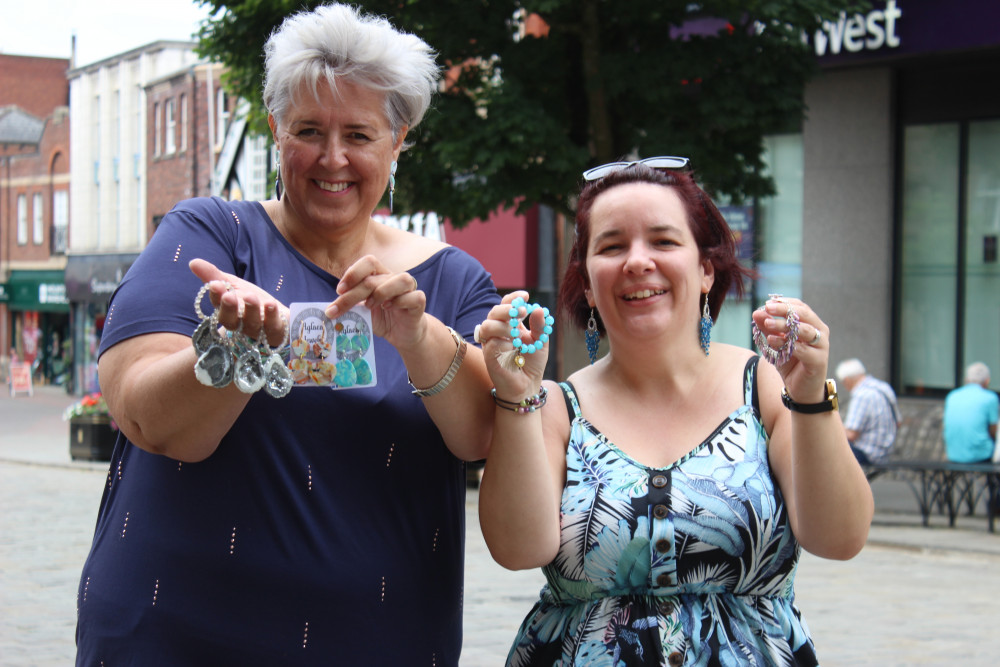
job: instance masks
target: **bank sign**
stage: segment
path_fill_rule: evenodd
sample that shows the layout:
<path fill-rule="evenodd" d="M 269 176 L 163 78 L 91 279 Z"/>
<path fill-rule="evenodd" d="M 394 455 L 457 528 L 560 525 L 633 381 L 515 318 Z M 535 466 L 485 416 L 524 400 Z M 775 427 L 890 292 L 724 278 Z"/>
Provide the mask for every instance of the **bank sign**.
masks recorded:
<path fill-rule="evenodd" d="M 1000 21 L 1000 0 L 887 0 L 873 3 L 870 12 L 850 15 L 842 13 L 836 19 L 824 21 L 820 29 L 806 37 L 822 65 L 831 65 L 869 62 L 892 57 L 926 55 L 1000 46 L 1000 31 L 996 27 Z"/>

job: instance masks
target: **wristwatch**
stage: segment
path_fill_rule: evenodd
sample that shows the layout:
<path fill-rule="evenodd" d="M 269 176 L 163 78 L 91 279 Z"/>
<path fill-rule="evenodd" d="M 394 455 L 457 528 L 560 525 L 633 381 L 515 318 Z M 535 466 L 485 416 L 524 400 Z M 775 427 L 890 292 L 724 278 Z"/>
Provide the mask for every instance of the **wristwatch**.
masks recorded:
<path fill-rule="evenodd" d="M 796 402 L 788 395 L 787 388 L 783 388 L 781 395 L 782 402 L 789 410 L 805 414 L 814 414 L 838 410 L 839 404 L 836 383 L 834 379 L 827 379 L 825 385 L 825 399 L 818 403 L 805 404 Z"/>

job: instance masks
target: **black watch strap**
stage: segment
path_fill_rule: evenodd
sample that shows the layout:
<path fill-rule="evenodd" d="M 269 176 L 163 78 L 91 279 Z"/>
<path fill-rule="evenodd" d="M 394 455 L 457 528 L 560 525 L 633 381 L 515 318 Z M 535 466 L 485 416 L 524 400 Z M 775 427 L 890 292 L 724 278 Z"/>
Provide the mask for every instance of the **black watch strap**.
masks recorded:
<path fill-rule="evenodd" d="M 838 410 L 839 406 L 836 382 L 832 379 L 827 379 L 825 386 L 826 396 L 824 400 L 818 403 L 805 404 L 796 402 L 788 395 L 787 388 L 783 388 L 781 395 L 782 401 L 787 408 L 792 411 L 804 414 L 814 414 Z"/>

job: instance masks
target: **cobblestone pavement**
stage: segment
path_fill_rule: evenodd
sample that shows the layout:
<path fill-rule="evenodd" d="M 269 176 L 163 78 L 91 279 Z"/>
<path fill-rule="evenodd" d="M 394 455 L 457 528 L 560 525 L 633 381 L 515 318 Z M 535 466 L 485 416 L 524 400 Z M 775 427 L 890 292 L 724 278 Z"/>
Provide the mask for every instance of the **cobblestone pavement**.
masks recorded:
<path fill-rule="evenodd" d="M 879 513 L 864 552 L 850 562 L 827 561 L 804 553 L 797 579 L 798 602 L 815 639 L 822 663 L 827 667 L 939 665 L 990 666 L 1000 664 L 1000 635 L 991 626 L 1000 614 L 1000 534 L 987 534 L 983 517 L 960 518 L 956 528 L 948 528 L 938 516 L 927 529 L 910 513 Z M 36 391 L 34 398 L 0 396 L 0 667 L 63 667 L 73 663 L 77 581 L 87 552 L 106 475 L 106 464 L 71 462 L 68 456 L 68 426 L 58 417 L 70 398 L 52 391 Z M 514 633 L 534 601 L 544 580 L 539 571 L 509 572 L 492 562 L 479 531 L 475 491 L 470 492 L 467 507 L 468 528 L 463 667 L 491 667 L 502 665 Z M 875 481 L 877 505 L 913 505 L 912 497 L 889 497 L 899 490 Z"/>

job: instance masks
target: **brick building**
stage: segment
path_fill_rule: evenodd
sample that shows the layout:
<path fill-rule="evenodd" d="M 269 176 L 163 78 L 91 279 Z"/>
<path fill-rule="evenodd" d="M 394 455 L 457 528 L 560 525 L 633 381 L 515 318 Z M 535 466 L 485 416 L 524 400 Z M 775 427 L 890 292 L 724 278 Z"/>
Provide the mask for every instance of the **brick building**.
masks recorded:
<path fill-rule="evenodd" d="M 66 76 L 70 61 L 66 59 L 0 55 L 0 173 L 0 363 L 0 369 L 6 371 L 9 351 L 13 349 L 18 358 L 28 363 L 36 363 L 34 375 L 37 381 L 61 380 L 65 378 L 69 349 L 65 345 L 70 329 L 64 283 L 69 217 L 70 125 L 68 113 L 69 86 Z"/>

